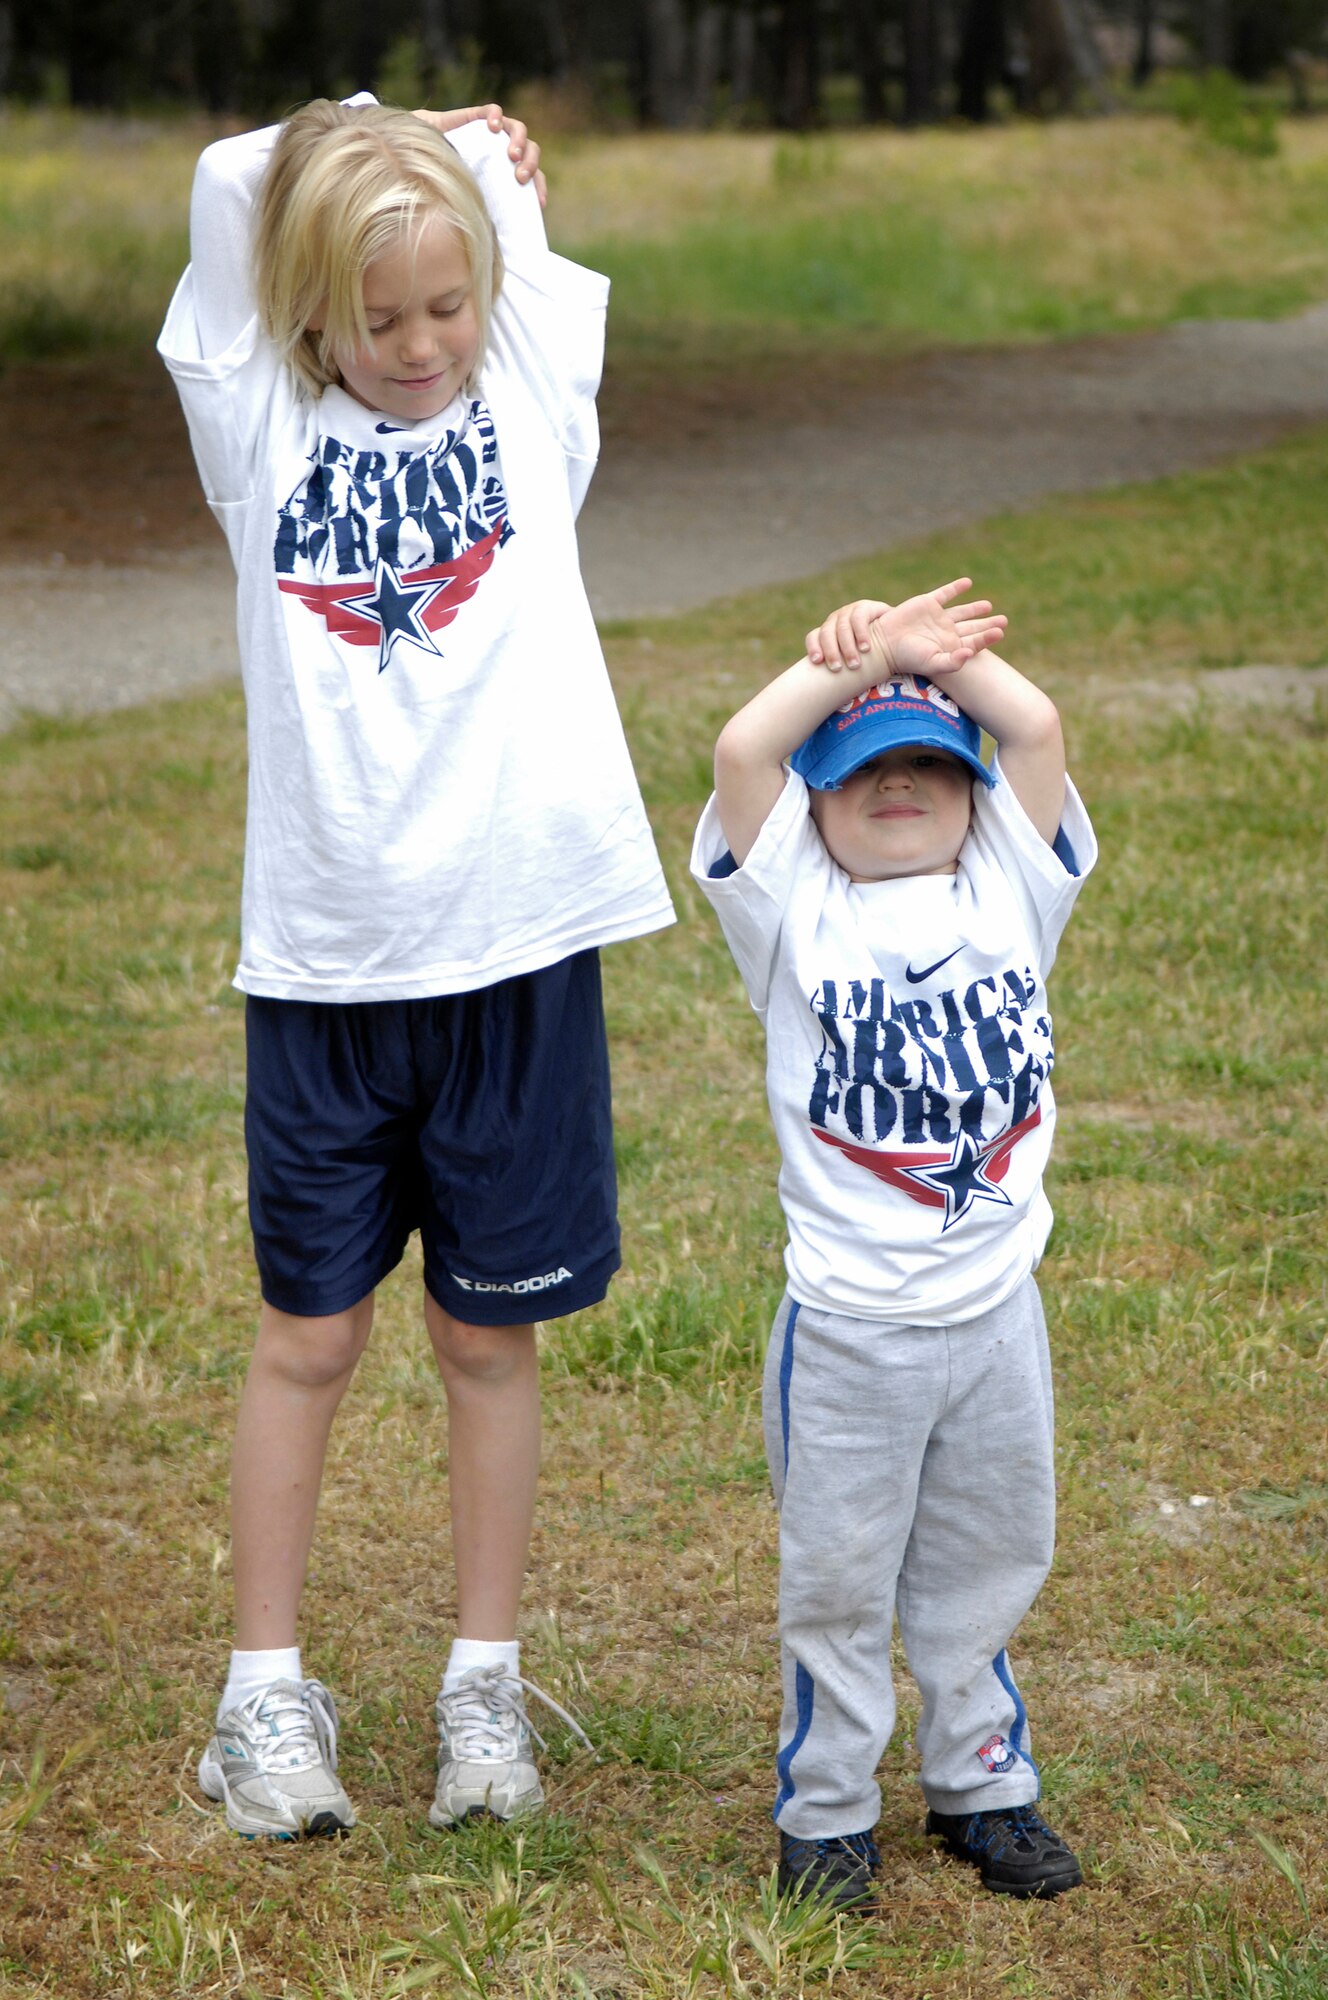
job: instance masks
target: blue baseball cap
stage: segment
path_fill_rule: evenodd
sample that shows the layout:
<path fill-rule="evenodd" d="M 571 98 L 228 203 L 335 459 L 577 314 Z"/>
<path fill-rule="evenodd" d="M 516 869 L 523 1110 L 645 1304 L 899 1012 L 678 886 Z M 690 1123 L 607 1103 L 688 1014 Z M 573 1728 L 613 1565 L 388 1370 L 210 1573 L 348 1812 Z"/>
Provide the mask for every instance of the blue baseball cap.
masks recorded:
<path fill-rule="evenodd" d="M 981 730 L 939 686 L 920 676 L 903 675 L 865 689 L 816 728 L 790 757 L 790 765 L 813 790 L 836 791 L 848 776 L 882 752 L 901 746 L 923 746 L 943 750 L 968 765 L 987 787 L 995 786 L 995 775 L 981 756 Z"/>

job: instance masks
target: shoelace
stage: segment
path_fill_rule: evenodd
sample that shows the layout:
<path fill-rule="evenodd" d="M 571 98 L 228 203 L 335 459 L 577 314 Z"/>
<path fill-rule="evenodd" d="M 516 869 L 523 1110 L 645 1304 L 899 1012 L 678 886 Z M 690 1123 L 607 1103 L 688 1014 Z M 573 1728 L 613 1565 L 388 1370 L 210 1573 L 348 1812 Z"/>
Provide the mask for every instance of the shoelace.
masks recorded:
<path fill-rule="evenodd" d="M 337 1712 L 329 1690 L 315 1679 L 302 1682 L 278 1681 L 242 1705 L 238 1712 L 253 1724 L 253 1742 L 261 1768 L 283 1773 L 311 1768 L 320 1761 L 336 1771 Z"/>
<path fill-rule="evenodd" d="M 978 1851 L 990 1851 L 998 1857 L 1007 1844 L 1031 1850 L 1036 1847 L 1038 1835 L 1055 1842 L 1056 1836 L 1030 1803 L 1007 1809 L 974 1816 L 964 1836 Z"/>
<path fill-rule="evenodd" d="M 450 1693 L 440 1693 L 435 1706 L 439 1727 L 446 1732 L 450 1755 L 460 1762 L 479 1760 L 495 1755 L 511 1758 L 516 1754 L 523 1725 L 542 1749 L 548 1749 L 545 1739 L 530 1721 L 522 1700 L 523 1691 L 539 1699 L 589 1749 L 593 1748 L 583 1729 L 572 1715 L 536 1684 L 499 1666 L 472 1669 Z"/>

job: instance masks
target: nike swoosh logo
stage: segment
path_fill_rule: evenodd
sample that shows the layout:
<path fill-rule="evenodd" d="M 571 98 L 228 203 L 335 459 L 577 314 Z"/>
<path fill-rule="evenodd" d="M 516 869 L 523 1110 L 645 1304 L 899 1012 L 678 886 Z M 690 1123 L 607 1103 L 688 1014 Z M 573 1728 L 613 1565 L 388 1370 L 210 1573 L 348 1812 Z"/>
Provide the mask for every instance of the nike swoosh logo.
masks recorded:
<path fill-rule="evenodd" d="M 963 947 L 959 946 L 944 957 L 920 971 L 916 972 L 910 966 L 906 966 L 905 978 L 908 982 L 915 984 L 924 982 L 956 956 Z"/>

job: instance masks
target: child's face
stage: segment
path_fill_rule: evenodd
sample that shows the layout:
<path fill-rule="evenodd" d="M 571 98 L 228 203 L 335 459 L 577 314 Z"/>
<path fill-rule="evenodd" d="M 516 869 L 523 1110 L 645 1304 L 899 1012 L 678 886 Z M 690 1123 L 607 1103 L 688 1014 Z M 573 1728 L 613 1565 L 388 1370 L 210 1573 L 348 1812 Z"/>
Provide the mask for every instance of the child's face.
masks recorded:
<path fill-rule="evenodd" d="M 363 277 L 363 297 L 371 338 L 367 349 L 335 356 L 346 391 L 369 409 L 412 423 L 431 418 L 445 409 L 464 384 L 478 353 L 480 336 L 469 263 L 462 239 L 444 218 L 425 220 L 415 238 L 370 263 Z"/>
<path fill-rule="evenodd" d="M 870 882 L 923 874 L 953 874 L 970 823 L 973 775 L 966 765 L 942 751 L 902 745 L 885 752 L 850 775 L 837 792 L 811 791 L 811 813 L 828 852 L 855 882 Z"/>

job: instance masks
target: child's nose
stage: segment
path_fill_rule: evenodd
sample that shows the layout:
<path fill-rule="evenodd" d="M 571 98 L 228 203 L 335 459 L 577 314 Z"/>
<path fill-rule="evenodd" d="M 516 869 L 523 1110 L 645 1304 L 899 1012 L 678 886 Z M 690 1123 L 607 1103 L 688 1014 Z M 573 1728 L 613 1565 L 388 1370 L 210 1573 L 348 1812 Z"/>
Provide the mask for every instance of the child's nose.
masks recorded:
<path fill-rule="evenodd" d="M 424 320 L 414 320 L 407 323 L 403 329 L 403 346 L 406 354 L 412 358 L 427 358 L 432 354 L 434 346 L 434 338 L 432 326 Z"/>

